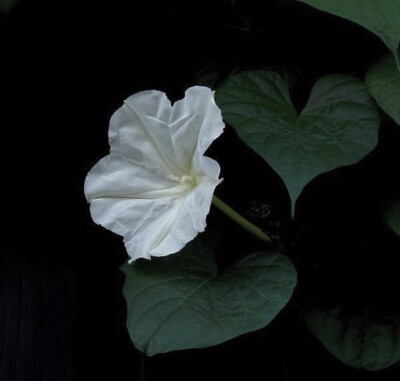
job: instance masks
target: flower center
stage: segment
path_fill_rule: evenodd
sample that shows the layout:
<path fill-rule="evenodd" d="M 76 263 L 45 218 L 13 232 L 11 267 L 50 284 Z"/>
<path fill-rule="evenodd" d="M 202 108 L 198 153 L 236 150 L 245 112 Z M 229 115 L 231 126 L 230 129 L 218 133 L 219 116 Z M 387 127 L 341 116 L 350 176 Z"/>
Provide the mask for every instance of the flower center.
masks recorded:
<path fill-rule="evenodd" d="M 173 181 L 178 183 L 182 185 L 190 190 L 196 187 L 197 183 L 195 179 L 194 180 L 192 176 L 185 175 L 179 178 L 179 177 L 172 175 L 171 174 L 169 178 Z"/>

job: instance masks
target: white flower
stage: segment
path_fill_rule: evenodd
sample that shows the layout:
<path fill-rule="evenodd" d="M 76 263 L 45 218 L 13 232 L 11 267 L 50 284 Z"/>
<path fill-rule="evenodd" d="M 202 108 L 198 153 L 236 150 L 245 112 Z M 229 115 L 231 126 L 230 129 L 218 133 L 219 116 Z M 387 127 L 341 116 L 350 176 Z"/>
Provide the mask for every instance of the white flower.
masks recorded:
<path fill-rule="evenodd" d="M 111 118 L 109 132 L 110 154 L 99 161 L 88 173 L 85 184 L 85 196 L 91 204 L 90 211 L 95 222 L 124 237 L 125 246 L 132 261 L 141 257 L 149 259 L 153 256 L 164 256 L 179 251 L 200 232 L 204 230 L 214 191 L 219 182 L 220 167 L 217 162 L 205 156 L 205 152 L 212 142 L 222 133 L 224 126 L 219 108 L 215 104 L 212 92 L 208 88 L 196 86 L 188 89 L 184 98 L 172 106 L 165 94 L 158 91 L 146 91 L 130 96 Z"/>

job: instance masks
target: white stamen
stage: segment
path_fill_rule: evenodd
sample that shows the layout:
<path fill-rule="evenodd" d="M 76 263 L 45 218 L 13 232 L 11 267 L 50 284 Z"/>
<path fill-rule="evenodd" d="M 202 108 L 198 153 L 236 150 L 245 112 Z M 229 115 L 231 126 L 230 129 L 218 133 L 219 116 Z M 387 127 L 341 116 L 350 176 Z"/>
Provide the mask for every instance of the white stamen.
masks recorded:
<path fill-rule="evenodd" d="M 170 175 L 169 178 L 169 179 L 182 185 L 187 185 L 193 188 L 196 186 L 196 182 L 193 178 L 192 176 L 185 175 L 180 178 L 174 175 Z"/>

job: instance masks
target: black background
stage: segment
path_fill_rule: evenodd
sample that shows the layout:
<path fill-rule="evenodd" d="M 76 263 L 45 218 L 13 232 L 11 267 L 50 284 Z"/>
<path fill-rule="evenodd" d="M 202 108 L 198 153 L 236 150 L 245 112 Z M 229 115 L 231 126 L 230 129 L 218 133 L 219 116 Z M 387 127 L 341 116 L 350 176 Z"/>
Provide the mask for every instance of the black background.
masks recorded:
<path fill-rule="evenodd" d="M 146 358 L 132 346 L 125 326 L 126 310 L 121 291 L 124 278 L 117 268 L 127 259 L 121 238 L 92 223 L 83 193 L 83 182 L 88 170 L 108 152 L 107 132 L 109 118 L 127 96 L 146 88 L 166 91 L 172 101 L 181 98 L 186 88 L 195 84 L 201 69 L 217 64 L 220 80 L 233 70 L 264 68 L 290 71 L 298 80 L 292 91 L 293 102 L 299 110 L 304 106 L 314 82 L 323 75 L 340 72 L 363 78 L 367 68 L 388 51 L 379 39 L 357 25 L 316 11 L 293 1 L 237 1 L 234 8 L 231 1 L 147 1 L 142 3 L 117 0 L 105 3 L 90 1 L 80 2 L 23 1 L 0 20 L 1 56 L 1 91 L 4 95 L 1 111 L 2 232 L 0 258 L 0 381 L 55 380 L 62 381 L 93 379 L 102 376 L 113 380 L 208 379 L 268 379 L 288 381 L 305 377 L 310 380 L 399 380 L 400 365 L 375 373 L 351 369 L 333 358 L 303 326 L 301 310 L 309 301 L 322 300 L 328 304 L 342 303 L 351 313 L 370 308 L 378 315 L 399 314 L 399 279 L 396 261 L 400 251 L 399 239 L 385 227 L 379 216 L 380 200 L 398 194 L 400 129 L 384 114 L 378 147 L 358 164 L 321 175 L 307 186 L 298 202 L 298 212 L 294 221 L 289 223 L 289 200 L 284 185 L 271 169 L 239 141 L 230 127 L 213 145 L 208 154 L 219 161 L 225 180 L 216 193 L 246 215 L 254 202 L 271 204 L 274 219 L 284 221 L 279 232 L 284 243 L 293 242 L 286 250 L 299 272 L 299 284 L 290 303 L 268 327 L 212 348 L 179 352 Z M 208 220 L 211 227 L 222 227 L 223 241 L 218 260 L 222 266 L 260 245 L 213 209 Z M 267 228 L 276 229 L 267 221 L 255 221 Z"/>

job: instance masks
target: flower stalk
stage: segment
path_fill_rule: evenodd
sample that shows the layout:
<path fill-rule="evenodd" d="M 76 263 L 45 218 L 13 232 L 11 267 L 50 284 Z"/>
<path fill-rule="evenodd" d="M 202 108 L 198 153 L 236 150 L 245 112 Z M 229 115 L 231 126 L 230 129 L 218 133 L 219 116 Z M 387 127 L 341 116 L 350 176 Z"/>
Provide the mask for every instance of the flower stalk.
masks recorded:
<path fill-rule="evenodd" d="M 271 238 L 258 227 L 246 219 L 238 213 L 217 197 L 213 194 L 212 204 L 215 206 L 234 221 L 244 229 L 258 238 L 266 242 L 271 242 Z"/>

